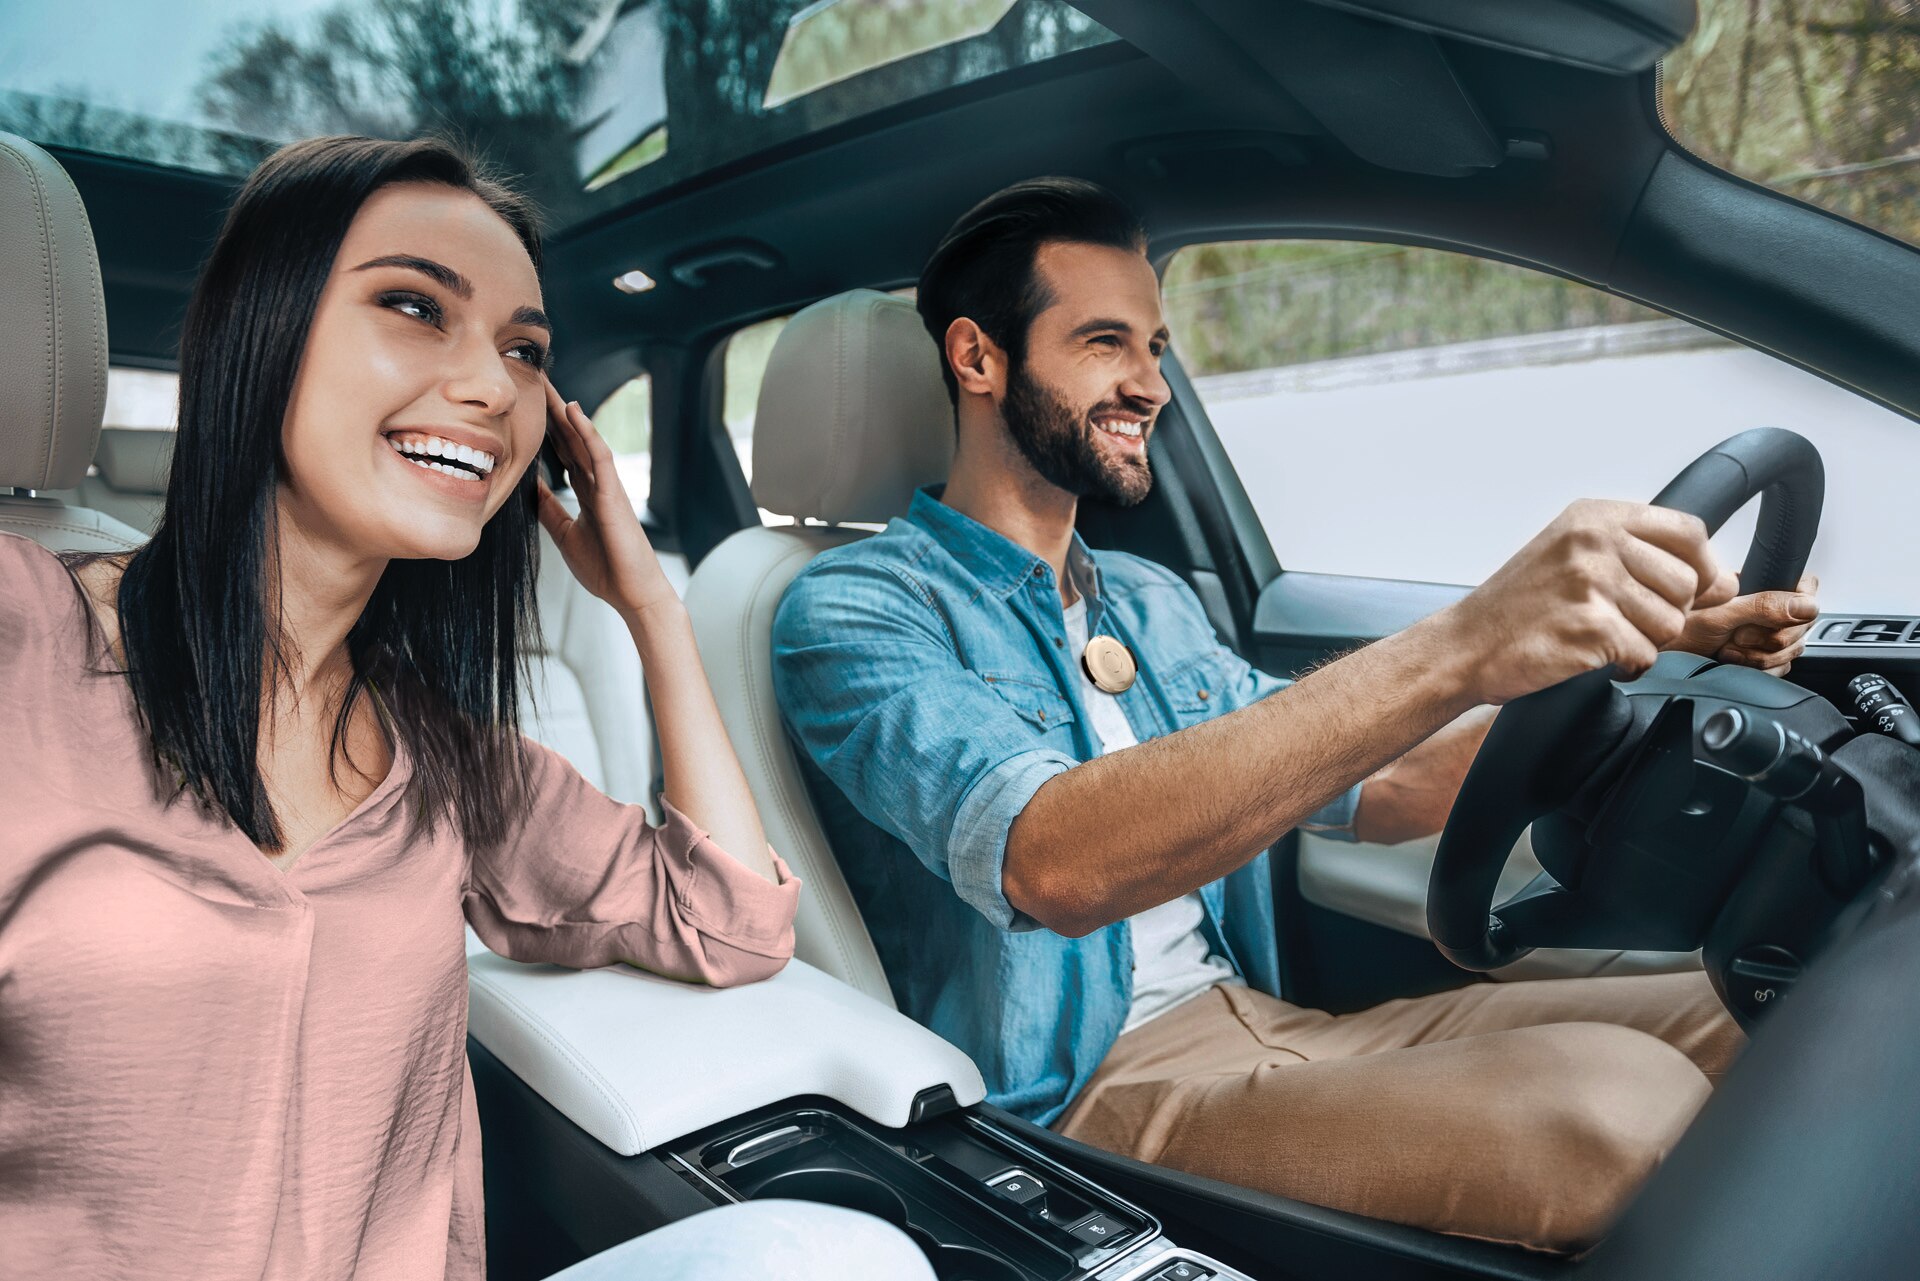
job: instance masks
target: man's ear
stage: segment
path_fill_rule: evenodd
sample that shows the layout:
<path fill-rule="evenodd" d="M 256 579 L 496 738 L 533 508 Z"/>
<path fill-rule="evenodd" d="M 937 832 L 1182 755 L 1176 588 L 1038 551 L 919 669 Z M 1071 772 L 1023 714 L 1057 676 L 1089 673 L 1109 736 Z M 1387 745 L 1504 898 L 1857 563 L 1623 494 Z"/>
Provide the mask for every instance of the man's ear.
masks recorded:
<path fill-rule="evenodd" d="M 1006 365 L 1005 354 L 974 321 L 960 316 L 950 324 L 945 336 L 945 357 L 962 392 L 996 397 L 1004 393 Z"/>

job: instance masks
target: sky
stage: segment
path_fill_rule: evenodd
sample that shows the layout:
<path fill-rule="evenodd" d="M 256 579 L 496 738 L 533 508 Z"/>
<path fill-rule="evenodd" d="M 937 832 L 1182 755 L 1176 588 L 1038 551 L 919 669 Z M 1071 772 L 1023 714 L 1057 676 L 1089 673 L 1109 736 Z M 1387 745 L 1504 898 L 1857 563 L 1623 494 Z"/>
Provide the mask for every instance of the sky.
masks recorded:
<path fill-rule="evenodd" d="M 270 17 L 297 19 L 333 4 L 333 0 L 59 0 L 55 3 L 0 0 L 0 89 L 47 95 L 80 87 L 88 100 L 113 108 L 189 124 L 203 124 L 194 102 L 208 53 L 220 46 L 229 30 Z"/>

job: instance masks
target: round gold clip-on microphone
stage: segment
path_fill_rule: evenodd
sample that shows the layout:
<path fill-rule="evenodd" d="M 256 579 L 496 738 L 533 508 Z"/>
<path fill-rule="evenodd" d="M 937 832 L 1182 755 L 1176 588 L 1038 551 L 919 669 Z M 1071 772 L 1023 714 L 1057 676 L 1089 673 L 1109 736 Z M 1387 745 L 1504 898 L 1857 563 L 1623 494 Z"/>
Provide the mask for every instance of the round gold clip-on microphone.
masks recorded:
<path fill-rule="evenodd" d="M 1137 677 L 1138 667 L 1135 657 L 1127 646 L 1112 636 L 1098 635 L 1091 638 L 1085 646 L 1081 658 L 1083 669 L 1095 686 L 1104 692 L 1115 695 L 1123 693 L 1133 685 Z"/>

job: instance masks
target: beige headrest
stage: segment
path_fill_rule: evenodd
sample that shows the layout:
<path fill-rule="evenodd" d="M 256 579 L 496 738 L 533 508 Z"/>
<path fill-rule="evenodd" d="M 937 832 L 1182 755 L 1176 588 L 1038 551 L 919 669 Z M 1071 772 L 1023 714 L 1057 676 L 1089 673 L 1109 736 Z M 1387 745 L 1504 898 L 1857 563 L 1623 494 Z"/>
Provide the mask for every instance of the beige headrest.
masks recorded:
<path fill-rule="evenodd" d="M 759 395 L 754 429 L 752 490 L 757 505 L 774 513 L 835 523 L 881 523 L 906 512 L 916 488 L 945 479 L 954 449 L 953 411 L 939 371 L 939 354 L 909 300 L 869 290 L 855 290 L 824 300 L 797 313 L 781 333 L 770 356 Z"/>
<path fill-rule="evenodd" d="M 108 344 L 101 278 L 92 230 L 78 193 L 64 171 L 45 151 L 25 139 L 0 131 L 0 315 L 6 318 L 0 326 L 0 488 L 69 489 L 81 482 L 94 453 L 105 404 Z"/>

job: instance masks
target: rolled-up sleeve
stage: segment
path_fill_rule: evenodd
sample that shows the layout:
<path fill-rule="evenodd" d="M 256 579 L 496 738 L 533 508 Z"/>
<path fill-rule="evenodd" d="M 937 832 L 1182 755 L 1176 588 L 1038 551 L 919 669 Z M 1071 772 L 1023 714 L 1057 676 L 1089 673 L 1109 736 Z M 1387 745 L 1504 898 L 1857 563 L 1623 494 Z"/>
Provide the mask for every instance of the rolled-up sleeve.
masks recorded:
<path fill-rule="evenodd" d="M 1008 829 L 1042 784 L 1078 763 L 1072 756 L 1037 745 L 1035 734 L 977 674 L 963 666 L 925 587 L 887 566 L 844 561 L 814 566 L 795 580 L 782 602 L 773 629 L 774 685 L 783 714 L 798 744 L 865 817 L 906 844 L 922 864 L 952 885 L 959 897 L 997 927 L 1014 931 L 1040 928 L 1007 902 L 1001 881 Z"/>
<path fill-rule="evenodd" d="M 491 851 L 477 851 L 471 860 L 464 902 L 465 916 L 490 949 L 513 960 L 587 968 L 622 962 L 668 977 L 726 987 L 767 977 L 783 967 L 794 951 L 793 925 L 801 883 L 775 854 L 776 884 L 733 857 L 663 798 L 664 822 L 653 826 L 642 807 L 618 802 L 595 789 L 561 755 L 523 738 L 530 788 L 529 816 L 520 831 Z"/>

